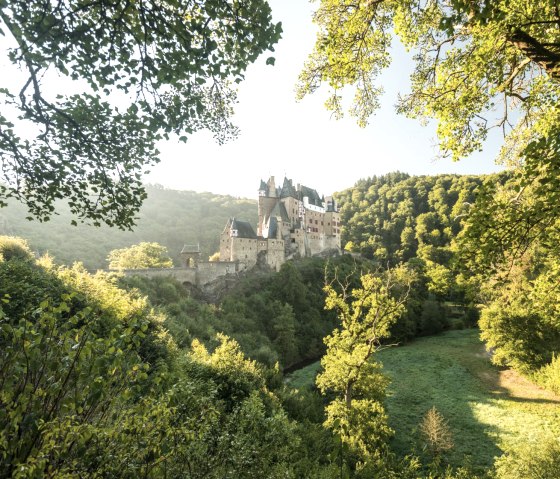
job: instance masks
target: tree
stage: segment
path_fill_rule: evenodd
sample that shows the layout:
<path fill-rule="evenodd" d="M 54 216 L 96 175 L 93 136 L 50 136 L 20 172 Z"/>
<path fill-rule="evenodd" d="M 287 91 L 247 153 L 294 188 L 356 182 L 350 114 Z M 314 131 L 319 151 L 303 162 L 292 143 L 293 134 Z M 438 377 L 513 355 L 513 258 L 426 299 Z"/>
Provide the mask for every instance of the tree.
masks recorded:
<path fill-rule="evenodd" d="M 441 453 L 452 449 L 454 445 L 451 432 L 447 422 L 443 416 L 437 410 L 434 406 L 425 414 L 419 428 L 426 447 L 434 458 L 440 455 Z"/>
<path fill-rule="evenodd" d="M 108 260 L 110 269 L 135 269 L 158 268 L 171 268 L 173 264 L 171 259 L 168 255 L 167 248 L 156 243 L 142 242 L 136 245 L 133 245 L 127 248 L 112 250 L 109 254 L 107 260 Z"/>
<path fill-rule="evenodd" d="M 398 112 L 423 121 L 430 119 L 437 121 L 437 133 L 442 153 L 456 160 L 480 149 L 491 128 L 499 128 L 506 138 L 498 159 L 507 165 L 516 167 L 516 182 L 509 203 L 481 202 L 478 209 L 483 215 L 490 209 L 506 209 L 513 220 L 505 227 L 498 222 L 486 221 L 493 229 L 485 235 L 490 242 L 523 247 L 529 232 L 529 240 L 537 235 L 546 237 L 552 220 L 558 214 L 558 159 L 560 155 L 560 111 L 557 100 L 560 92 L 560 12 L 555 0 L 498 0 L 375 0 L 356 3 L 348 0 L 322 0 L 314 18 L 319 27 L 316 46 L 299 78 L 298 91 L 299 98 L 314 91 L 326 82 L 333 92 L 326 105 L 338 116 L 342 115 L 342 88 L 350 84 L 356 92 L 351 111 L 363 126 L 378 106 L 382 88 L 376 84 L 377 76 L 390 62 L 390 47 L 394 31 L 409 50 L 413 50 L 416 65 L 411 77 L 411 93 L 400 97 L 397 108 Z"/>
<path fill-rule="evenodd" d="M 187 470 L 189 477 L 200 478 L 247 477 L 255 478 L 262 477 L 278 478 L 293 477 L 294 459 L 298 452 L 299 442 L 294 423 L 288 419 L 274 393 L 267 389 L 264 371 L 255 361 L 247 359 L 241 350 L 238 343 L 222 334 L 218 334 L 216 338 L 218 345 L 211 354 L 198 340 L 194 340 L 188 358 L 184 365 L 186 372 L 178 386 L 179 394 L 177 398 L 178 411 L 188 411 L 193 400 L 199 401 L 197 415 L 188 414 L 196 433 L 189 431 L 191 439 L 178 451 L 173 477 L 184 477 Z M 206 384 L 193 398 L 192 377 Z"/>
<path fill-rule="evenodd" d="M 10 41 L 9 60 L 24 73 L 17 87 L 0 89 L 2 112 L 0 116 L 0 206 L 5 206 L 6 198 L 15 197 L 27 205 L 30 216 L 46 222 L 53 213 L 55 200 L 66 198 L 73 214 L 80 220 L 129 228 L 134 225 L 134 216 L 146 195 L 140 179 L 146 167 L 159 161 L 156 142 L 177 133 L 184 142 L 187 135 L 202 128 L 209 128 L 220 142 L 236 135 L 236 130 L 229 121 L 236 95 L 231 85 L 242 80 L 245 69 L 264 51 L 271 50 L 280 37 L 281 26 L 272 22 L 267 0 L 194 0 L 164 0 L 155 2 L 67 1 L 14 0 L 0 3 L 0 32 Z"/>
<path fill-rule="evenodd" d="M 437 131 L 442 151 L 457 159 L 479 149 L 491 127 L 501 127 L 508 136 L 508 142 L 502 153 L 503 158 L 514 159 L 535 137 L 546 138 L 549 131 L 558 126 L 557 96 L 559 91 L 560 65 L 560 36 L 556 27 L 560 21 L 560 14 L 554 0 L 525 1 L 451 0 L 375 0 L 357 3 L 346 0 L 322 0 L 313 18 L 319 29 L 315 48 L 300 76 L 298 94 L 302 96 L 313 92 L 325 81 L 333 93 L 326 106 L 338 115 L 342 115 L 341 90 L 345 85 L 352 85 L 356 92 L 351 112 L 363 126 L 377 107 L 382 88 L 376 85 L 377 76 L 390 62 L 390 47 L 394 30 L 407 49 L 414 49 L 416 66 L 411 78 L 411 93 L 400 98 L 397 110 L 414 118 L 435 119 L 438 123 Z"/>
<path fill-rule="evenodd" d="M 275 314 L 271 319 L 275 335 L 274 340 L 274 344 L 280 356 L 283 367 L 288 367 L 292 365 L 298 357 L 297 344 L 295 333 L 295 316 L 292 307 L 286 303 L 283 304 L 277 300 L 273 302 Z"/>
<path fill-rule="evenodd" d="M 470 208 L 463 244 L 470 256 L 464 263 L 475 268 L 482 277 L 505 273 L 517 262 L 523 262 L 525 253 L 534 246 L 548 250 L 551 257 L 557 256 L 560 233 L 559 210 L 560 172 L 560 109 L 557 104 L 560 93 L 560 12 L 556 0 L 371 0 L 360 2 L 345 0 L 322 0 L 313 20 L 320 26 L 315 48 L 300 76 L 298 91 L 300 97 L 313 92 L 324 82 L 333 90 L 327 105 L 339 117 L 342 113 L 341 89 L 350 85 L 356 93 L 351 111 L 363 126 L 377 107 L 382 89 L 376 84 L 377 76 L 390 62 L 390 47 L 394 31 L 408 50 L 414 50 L 415 67 L 411 77 L 411 92 L 400 97 L 396 110 L 412 118 L 436 121 L 440 151 L 456 161 L 480 149 L 492 128 L 499 128 L 506 139 L 497 159 L 513 169 L 509 178 L 493 176 L 481 190 L 474 208 Z M 487 341 L 497 331 L 498 341 L 506 345 L 505 363 L 516 363 L 516 352 L 535 354 L 533 347 L 520 347 L 534 342 L 537 330 L 546 329 L 548 345 L 543 353 L 540 343 L 536 351 L 539 360 L 549 358 L 556 342 L 557 329 L 548 327 L 559 320 L 557 313 L 549 319 L 541 314 L 530 293 L 521 298 L 512 298 L 508 306 L 517 319 L 518 327 L 508 321 L 504 310 L 497 301 L 482 319 L 488 329 Z M 421 228 L 417 239 L 439 247 L 438 229 Z"/>
<path fill-rule="evenodd" d="M 379 458 L 386 446 L 386 442 L 392 433 L 387 421 L 383 401 L 388 380 L 381 372 L 381 366 L 373 360 L 374 353 L 383 347 L 381 341 L 389 336 L 391 327 L 405 310 L 403 297 L 396 299 L 391 295 L 395 287 L 390 271 L 384 277 L 368 273 L 361 276 L 359 288 L 350 289 L 350 281 L 342 282 L 337 276 L 324 287 L 326 293 L 325 308 L 336 311 L 342 328 L 335 330 L 324 340 L 328 350 L 321 360 L 323 371 L 317 376 L 316 383 L 321 393 L 333 392 L 334 398 L 327 407 L 325 425 L 334 431 L 353 453 L 357 454 L 363 464 Z"/>
<path fill-rule="evenodd" d="M 483 310 L 480 319 L 481 337 L 493 351 L 492 360 L 495 364 L 511 366 L 524 373 L 531 373 L 548 366 L 550 368 L 560 347 L 560 293 L 558 289 L 560 278 L 560 264 L 555 256 L 544 259 L 530 258 L 524 268 L 517 266 L 511 270 L 505 279 L 499 282 L 495 279 L 492 285 L 493 295 L 487 308 Z"/>

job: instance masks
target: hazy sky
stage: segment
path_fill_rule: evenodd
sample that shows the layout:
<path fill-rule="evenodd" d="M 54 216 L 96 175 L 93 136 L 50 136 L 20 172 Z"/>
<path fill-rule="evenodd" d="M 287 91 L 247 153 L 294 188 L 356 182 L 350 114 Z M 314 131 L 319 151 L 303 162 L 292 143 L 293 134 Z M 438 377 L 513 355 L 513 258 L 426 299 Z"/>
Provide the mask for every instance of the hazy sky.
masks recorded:
<path fill-rule="evenodd" d="M 159 145 L 162 160 L 146 178 L 146 182 L 159 183 L 169 188 L 211 192 L 252 198 L 256 196 L 260 180 L 274 174 L 279 181 L 285 176 L 315 189 L 324 195 L 352 186 L 358 179 L 398 170 L 414 174 L 459 173 L 489 173 L 499 169 L 494 163 L 498 140 L 488 145 L 484 153 L 457 163 L 446 160 L 436 160 L 435 125 L 421 127 L 418 122 L 395 114 L 394 105 L 399 91 L 406 92 L 412 63 L 407 53 L 395 42 L 394 62 L 382 79 L 385 92 L 381 109 L 365 129 L 359 128 L 351 117 L 336 121 L 323 106 L 326 94 L 319 92 L 296 104 L 294 86 L 301 67 L 314 42 L 314 26 L 311 21 L 311 12 L 315 5 L 305 0 L 270 0 L 274 19 L 282 22 L 284 32 L 274 54 L 276 61 L 275 67 L 265 65 L 266 53 L 256 64 L 251 66 L 239 90 L 239 102 L 233 122 L 242 129 L 239 138 L 223 146 L 217 145 L 206 131 L 194 134 L 185 145 L 170 141 Z"/>
<path fill-rule="evenodd" d="M 299 103 L 295 102 L 294 87 L 300 70 L 315 41 L 315 28 L 311 21 L 311 14 L 316 4 L 303 0 L 270 0 L 274 19 L 283 23 L 283 36 L 273 54 L 276 59 L 275 66 L 265 65 L 266 53 L 247 72 L 246 79 L 240 86 L 234 122 L 241 130 L 239 138 L 220 147 L 206 131 L 191 136 L 186 144 L 171 141 L 159 144 L 162 161 L 144 178 L 147 183 L 158 183 L 173 189 L 203 191 L 252 198 L 256 197 L 260 179 L 275 175 L 278 183 L 285 176 L 327 195 L 352 186 L 358 179 L 398 170 L 412 174 L 460 173 L 488 173 L 500 169 L 493 163 L 501 140 L 495 137 L 484 153 L 454 164 L 448 160 L 436 160 L 435 125 L 422 126 L 417 122 L 395 114 L 394 109 L 398 92 L 407 92 L 412 64 L 410 57 L 395 40 L 393 65 L 381 79 L 385 92 L 380 110 L 365 129 L 359 128 L 351 116 L 337 122 L 324 107 L 326 91 L 318 92 Z M 0 55 L 0 72 L 11 70 L 0 78 L 0 86 L 21 85 L 21 75 L 7 64 L 7 59 Z M 0 48 L 5 48 L 6 37 L 0 37 Z"/>

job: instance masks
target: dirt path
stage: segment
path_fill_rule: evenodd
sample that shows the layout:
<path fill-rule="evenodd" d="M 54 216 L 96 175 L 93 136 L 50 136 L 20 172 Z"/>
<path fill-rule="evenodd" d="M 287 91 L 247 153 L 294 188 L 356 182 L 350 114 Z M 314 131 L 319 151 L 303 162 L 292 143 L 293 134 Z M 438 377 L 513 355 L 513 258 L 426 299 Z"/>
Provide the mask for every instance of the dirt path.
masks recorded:
<path fill-rule="evenodd" d="M 503 369 L 496 371 L 487 371 L 481 372 L 477 375 L 484 383 L 488 385 L 489 389 L 498 394 L 502 394 L 513 398 L 531 400 L 546 400 L 551 402 L 560 403 L 560 396 L 556 395 L 552 392 L 541 388 L 533 383 L 513 369 Z M 482 347 L 480 352 L 475 356 L 490 357 L 489 353 Z"/>

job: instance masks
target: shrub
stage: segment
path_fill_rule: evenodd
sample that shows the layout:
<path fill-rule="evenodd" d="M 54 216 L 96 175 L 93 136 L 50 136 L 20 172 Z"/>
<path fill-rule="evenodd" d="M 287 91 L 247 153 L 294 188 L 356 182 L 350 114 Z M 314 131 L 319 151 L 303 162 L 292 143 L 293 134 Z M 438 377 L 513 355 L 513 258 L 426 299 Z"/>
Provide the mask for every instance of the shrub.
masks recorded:
<path fill-rule="evenodd" d="M 556 393 L 556 394 L 560 394 L 560 356 L 555 356 L 550 363 L 540 368 L 533 376 L 533 380 L 538 384 L 543 387 Z"/>
<path fill-rule="evenodd" d="M 33 259 L 33 255 L 28 245 L 27 241 L 21 238 L 9 236 L 0 236 L 0 261 L 9 261 L 13 259 L 28 260 Z"/>
<path fill-rule="evenodd" d="M 549 438 L 539 441 L 539 444 L 527 444 L 519 447 L 513 451 L 500 457 L 495 463 L 497 479 L 558 479 L 560 476 L 560 440 L 556 438 Z"/>

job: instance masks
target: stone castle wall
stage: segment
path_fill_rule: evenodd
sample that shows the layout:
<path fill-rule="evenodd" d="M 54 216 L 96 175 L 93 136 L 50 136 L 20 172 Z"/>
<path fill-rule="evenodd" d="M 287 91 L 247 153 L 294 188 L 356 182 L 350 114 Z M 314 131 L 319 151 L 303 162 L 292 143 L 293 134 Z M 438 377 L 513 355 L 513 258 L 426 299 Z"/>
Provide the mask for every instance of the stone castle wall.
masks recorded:
<path fill-rule="evenodd" d="M 285 245 L 283 240 L 270 240 L 270 239 L 266 242 L 268 243 L 267 258 L 267 263 L 270 267 L 276 271 L 279 271 L 282 264 L 286 261 L 285 256 Z"/>
<path fill-rule="evenodd" d="M 201 289 L 206 285 L 211 283 L 221 277 L 228 275 L 233 275 L 246 269 L 246 266 L 237 262 L 199 262 L 196 267 L 153 268 L 143 269 L 110 270 L 110 271 L 122 273 L 126 276 L 132 276 L 132 275 L 150 278 L 163 277 L 172 277 L 183 284 L 196 286 Z"/>
<path fill-rule="evenodd" d="M 283 193 L 276 189 L 273 176 L 266 185 L 262 182 L 259 192 L 258 211 L 258 226 L 256 235 L 248 222 L 231 219 L 222 233 L 220 241 L 220 262 L 200 262 L 198 247 L 195 252 L 199 255 L 192 258 L 194 267 L 188 267 L 164 269 L 124 270 L 123 274 L 150 277 L 160 277 L 171 276 L 184 284 L 192 285 L 202 290 L 220 278 L 234 280 L 237 273 L 253 268 L 265 266 L 277 271 L 288 259 L 318 255 L 335 250 L 340 251 L 340 217 L 332 197 L 320 199 L 315 190 L 304 189 L 297 185 L 297 191 L 301 192 L 305 191 L 308 196 L 298 199 L 292 196 L 295 191 L 290 180 L 286 180 L 282 189 Z"/>
<path fill-rule="evenodd" d="M 136 269 L 112 270 L 108 270 L 110 271 L 124 274 L 126 276 L 138 276 L 150 278 L 163 277 L 172 277 L 182 283 L 196 284 L 197 268 L 185 267 L 176 267 L 172 268 L 158 268 Z"/>

